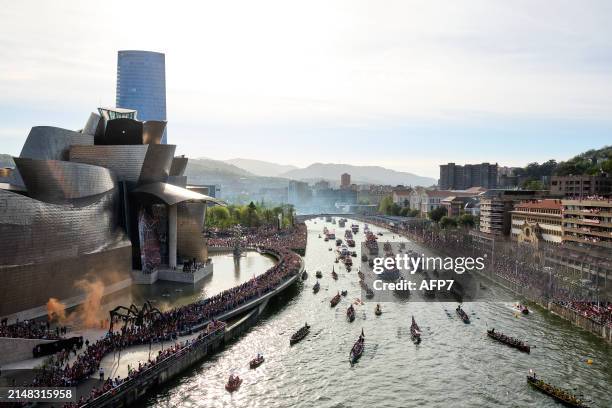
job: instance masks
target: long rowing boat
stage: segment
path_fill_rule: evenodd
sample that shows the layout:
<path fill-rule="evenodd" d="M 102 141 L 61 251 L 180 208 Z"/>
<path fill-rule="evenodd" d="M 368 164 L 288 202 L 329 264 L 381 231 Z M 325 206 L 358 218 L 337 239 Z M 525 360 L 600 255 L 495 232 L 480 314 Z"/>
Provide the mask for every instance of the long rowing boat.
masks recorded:
<path fill-rule="evenodd" d="M 355 363 L 359 360 L 363 353 L 365 346 L 365 337 L 362 328 L 362 332 L 358 339 L 354 344 L 349 354 L 349 360 L 352 366 Z"/>
<path fill-rule="evenodd" d="M 303 339 L 307 336 L 310 330 L 310 327 L 307 323 L 291 336 L 290 341 L 290 345 L 293 345 L 297 343 Z"/>
<path fill-rule="evenodd" d="M 421 331 L 414 318 L 414 316 L 412 316 L 412 322 L 410 330 L 411 330 L 411 337 L 413 341 L 418 345 L 421 341 Z"/>
<path fill-rule="evenodd" d="M 522 341 L 509 336 L 504 335 L 504 334 L 499 332 L 495 332 L 494 328 L 487 330 L 487 335 L 491 338 L 499 342 L 527 353 L 530 353 L 530 346 L 526 344 Z"/>
<path fill-rule="evenodd" d="M 470 322 L 469 316 L 466 313 L 461 307 L 461 305 L 460 305 L 456 308 L 456 312 L 457 314 L 462 320 L 465 324 L 469 324 Z"/>
<path fill-rule="evenodd" d="M 569 407 L 584 408 L 588 408 L 581 399 L 576 396 L 568 391 L 565 390 L 547 383 L 540 379 L 536 378 L 535 372 L 527 376 L 527 382 L 542 392 L 548 395 L 556 400 Z"/>
<path fill-rule="evenodd" d="M 337 293 L 330 301 L 330 305 L 331 307 L 335 307 L 340 301 L 341 300 L 341 296 L 340 293 Z"/>
<path fill-rule="evenodd" d="M 347 313 L 347 319 L 349 322 L 353 322 L 355 319 L 355 310 L 352 304 L 347 308 L 347 310 L 346 315 Z"/>

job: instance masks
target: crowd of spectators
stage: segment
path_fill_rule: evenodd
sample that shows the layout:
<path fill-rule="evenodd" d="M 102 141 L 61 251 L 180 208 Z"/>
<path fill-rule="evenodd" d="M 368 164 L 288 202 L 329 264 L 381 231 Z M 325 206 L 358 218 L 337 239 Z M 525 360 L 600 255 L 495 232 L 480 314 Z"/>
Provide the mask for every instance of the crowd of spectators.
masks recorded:
<path fill-rule="evenodd" d="M 34 321 L 26 320 L 8 324 L 8 319 L 5 318 L 0 321 L 0 337 L 31 339 L 37 339 L 54 340 L 58 339 L 67 332 L 67 328 L 63 326 L 57 326 L 52 329 L 48 321 Z"/>
<path fill-rule="evenodd" d="M 109 377 L 104 379 L 101 374 L 102 385 L 93 387 L 88 396 L 81 396 L 77 402 L 65 404 L 63 408 L 76 408 L 82 406 L 95 399 L 107 393 L 114 393 L 117 388 L 131 380 L 135 380 L 149 370 L 154 368 L 169 358 L 182 355 L 214 333 L 218 330 L 224 328 L 225 324 L 222 322 L 213 320 L 207 326 L 196 338 L 187 340 L 173 344 L 163 350 L 159 350 L 155 358 L 149 358 L 146 363 L 139 362 L 137 368 L 132 368 L 128 365 L 128 373 L 127 377 L 117 376 L 113 378 Z"/>
<path fill-rule="evenodd" d="M 248 228 L 237 226 L 224 230 L 212 230 L 208 232 L 207 244 L 211 247 L 217 247 L 234 248 L 237 244 L 241 247 L 246 248 L 279 248 L 304 251 L 306 247 L 306 240 L 307 232 L 305 223 L 299 223 L 292 227 L 280 229 L 272 226 L 265 226 L 253 228 Z"/>
<path fill-rule="evenodd" d="M 607 325 L 608 327 L 612 327 L 612 302 L 592 302 L 570 301 L 558 301 L 557 303 L 560 305 L 570 309 L 582 316 L 598 322 L 603 325 Z"/>

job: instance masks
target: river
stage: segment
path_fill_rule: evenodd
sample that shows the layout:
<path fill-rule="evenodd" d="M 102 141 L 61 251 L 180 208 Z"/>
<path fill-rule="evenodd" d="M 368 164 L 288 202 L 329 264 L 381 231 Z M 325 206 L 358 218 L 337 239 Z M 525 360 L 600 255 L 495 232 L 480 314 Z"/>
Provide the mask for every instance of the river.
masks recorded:
<path fill-rule="evenodd" d="M 356 267 L 351 273 L 333 263 L 335 254 L 327 249 L 334 244 L 318 237 L 325 225 L 336 229 L 338 238 L 343 236 L 343 230 L 320 220 L 308 221 L 308 244 L 305 259 L 309 280 L 297 284 L 272 303 L 258 325 L 213 357 L 199 365 L 142 402 L 140 406 L 155 407 L 416 407 L 556 407 L 561 405 L 527 385 L 525 376 L 532 367 L 545 380 L 568 389 L 579 388 L 595 407 L 612 407 L 612 346 L 542 309 L 532 307 L 531 315 L 516 317 L 511 302 L 501 303 L 491 300 L 463 304 L 472 321 L 470 325 L 463 324 L 454 314 L 455 303 L 422 302 L 384 303 L 382 316 L 375 317 L 373 302 L 357 307 L 357 319 L 352 323 L 346 322 L 345 313 L 348 303 L 361 296 Z M 518 337 L 535 347 L 529 355 L 488 339 L 485 333 L 487 326 Z M 352 367 L 348 363 L 348 353 L 363 328 L 366 338 L 366 347 L 362 359 Z M 311 325 L 311 333 L 304 341 L 289 347 L 289 336 L 306 321 Z M 244 381 L 240 389 L 231 395 L 223 388 L 230 373 L 240 374 Z M 415 316 L 423 332 L 421 345 L 411 342 L 409 331 L 411 315 Z M 256 370 L 249 370 L 248 363 L 258 352 L 265 354 L 266 362 Z M 350 292 L 336 308 L 330 308 L 329 300 L 338 291 L 344 289 Z M 313 295 L 314 274 L 319 268 L 323 273 L 320 292 Z M 392 232 L 371 225 L 372 231 L 385 233 L 381 240 L 392 240 Z M 364 225 L 360 222 L 360 231 L 355 237 L 358 256 Z M 408 248 L 421 252 L 427 250 L 405 239 Z M 340 279 L 334 282 L 329 274 L 334 264 Z M 504 289 L 491 287 L 491 293 Z M 585 362 L 592 358 L 592 366 Z"/>

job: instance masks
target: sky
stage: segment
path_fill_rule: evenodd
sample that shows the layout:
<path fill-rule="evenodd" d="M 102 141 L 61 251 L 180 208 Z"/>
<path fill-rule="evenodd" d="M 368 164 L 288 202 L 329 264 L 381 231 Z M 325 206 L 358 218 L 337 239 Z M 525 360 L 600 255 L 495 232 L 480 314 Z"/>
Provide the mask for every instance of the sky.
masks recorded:
<path fill-rule="evenodd" d="M 106 1 L 102 2 L 22 0 L 4 3 L 0 9 L 0 153 L 18 155 L 31 126 L 50 125 L 79 130 L 97 106 L 114 106 L 117 51 L 129 48 L 165 52 L 169 143 L 177 144 L 177 154 L 218 159 L 241 157 L 305 166 L 318 161 L 382 166 L 437 178 L 440 163 L 496 162 L 503 166 L 521 166 L 533 161 L 564 160 L 588 149 L 612 143 L 612 2 L 587 0 L 445 1 L 288 1 Z"/>

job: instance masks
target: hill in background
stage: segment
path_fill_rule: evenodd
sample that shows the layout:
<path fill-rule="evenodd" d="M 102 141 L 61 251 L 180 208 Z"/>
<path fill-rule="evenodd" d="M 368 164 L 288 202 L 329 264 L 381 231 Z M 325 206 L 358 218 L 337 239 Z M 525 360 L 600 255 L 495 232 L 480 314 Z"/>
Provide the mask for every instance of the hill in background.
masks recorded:
<path fill-rule="evenodd" d="M 287 172 L 298 168 L 297 166 L 289 165 L 284 165 L 260 160 L 237 158 L 226 160 L 224 162 L 234 165 L 255 175 L 269 177 L 277 177 Z"/>
<path fill-rule="evenodd" d="M 419 176 L 411 173 L 397 171 L 378 166 L 357 166 L 345 164 L 325 163 L 315 163 L 305 168 L 292 170 L 281 174 L 282 177 L 298 180 L 310 180 L 323 179 L 338 182 L 341 174 L 346 173 L 350 174 L 353 183 L 377 184 L 396 185 L 429 186 L 436 183 L 436 180 L 432 178 Z"/>

